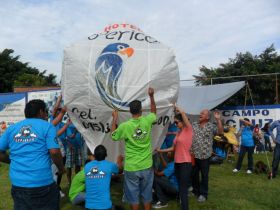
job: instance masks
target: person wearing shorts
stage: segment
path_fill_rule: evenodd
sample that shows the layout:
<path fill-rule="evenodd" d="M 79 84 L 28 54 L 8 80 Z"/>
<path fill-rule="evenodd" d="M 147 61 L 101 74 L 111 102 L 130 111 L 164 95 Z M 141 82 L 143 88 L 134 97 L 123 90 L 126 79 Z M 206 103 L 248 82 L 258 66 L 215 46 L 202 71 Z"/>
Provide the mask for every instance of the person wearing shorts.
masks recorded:
<path fill-rule="evenodd" d="M 72 168 L 76 167 L 75 168 L 75 173 L 77 174 L 81 169 L 81 168 L 83 161 L 83 140 L 81 135 L 72 123 L 71 125 L 69 125 L 66 131 L 68 147 L 66 153 L 66 161 L 65 166 L 67 169 L 67 179 L 70 187 L 71 181 Z"/>
<path fill-rule="evenodd" d="M 154 88 L 149 88 L 148 94 L 149 94 L 151 105 L 150 107 L 151 113 L 145 116 L 142 116 L 142 106 L 141 101 L 137 100 L 132 101 L 129 105 L 130 111 L 132 118 L 127 121 L 122 123 L 117 128 L 118 112 L 113 110 L 112 116 L 113 116 L 111 132 L 112 130 L 112 138 L 114 141 L 125 140 L 125 149 L 124 182 L 124 198 L 131 206 L 132 210 L 139 210 L 139 197 L 141 197 L 144 204 L 144 209 L 147 210 L 151 209 L 152 193 L 153 177 L 154 175 L 152 167 L 152 156 L 151 133 L 153 123 L 156 121 L 156 105 L 154 99 Z"/>

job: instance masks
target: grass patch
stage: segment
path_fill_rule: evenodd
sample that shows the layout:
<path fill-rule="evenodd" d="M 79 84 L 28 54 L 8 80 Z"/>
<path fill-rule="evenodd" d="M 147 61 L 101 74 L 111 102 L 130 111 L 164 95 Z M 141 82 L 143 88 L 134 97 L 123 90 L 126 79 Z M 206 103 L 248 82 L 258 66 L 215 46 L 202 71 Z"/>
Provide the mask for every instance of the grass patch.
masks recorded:
<path fill-rule="evenodd" d="M 210 167 L 209 180 L 209 194 L 207 202 L 201 204 L 197 202 L 195 197 L 189 197 L 190 209 L 195 210 L 279 210 L 280 208 L 279 196 L 280 190 L 280 176 L 272 180 L 268 180 L 266 175 L 246 174 L 247 158 L 245 157 L 243 162 L 243 166 L 240 172 L 236 174 L 232 173 L 233 168 L 235 167 L 235 163 L 226 162 L 221 165 L 215 165 Z M 11 185 L 8 176 L 8 165 L 1 163 L 0 170 L 0 198 L 1 196 L 0 207 L 1 210 L 13 210 L 13 202 L 10 193 Z M 111 189 L 112 200 L 116 204 L 121 204 L 122 192 L 122 183 L 113 183 Z M 68 198 L 66 197 L 61 200 L 61 210 L 80 210 L 81 208 L 72 206 Z M 171 200 L 167 208 L 162 208 L 168 210 L 175 210 L 180 209 L 180 206 L 176 200 Z M 266 159 L 265 154 L 254 154 L 254 161 L 263 160 L 266 164 Z M 64 192 L 68 192 L 68 188 L 66 180 L 66 176 L 63 176 L 62 187 Z M 272 154 L 269 154 L 269 160 L 272 161 Z M 129 209 L 128 205 L 124 205 L 126 209 Z"/>

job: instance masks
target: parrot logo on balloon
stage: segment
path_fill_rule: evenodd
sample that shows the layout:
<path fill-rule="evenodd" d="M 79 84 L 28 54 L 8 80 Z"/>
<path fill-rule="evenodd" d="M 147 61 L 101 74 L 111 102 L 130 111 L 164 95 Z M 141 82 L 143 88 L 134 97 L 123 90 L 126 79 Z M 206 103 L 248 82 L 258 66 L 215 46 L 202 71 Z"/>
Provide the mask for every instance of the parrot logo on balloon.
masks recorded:
<path fill-rule="evenodd" d="M 101 53 L 98 58 L 95 65 L 95 79 L 97 88 L 100 95 L 103 101 L 110 107 L 114 109 L 121 109 L 121 107 L 128 107 L 130 102 L 123 102 L 121 98 L 118 93 L 118 80 L 123 70 L 123 56 L 130 57 L 133 55 L 134 51 L 128 44 L 124 43 L 114 43 L 106 46 Z"/>

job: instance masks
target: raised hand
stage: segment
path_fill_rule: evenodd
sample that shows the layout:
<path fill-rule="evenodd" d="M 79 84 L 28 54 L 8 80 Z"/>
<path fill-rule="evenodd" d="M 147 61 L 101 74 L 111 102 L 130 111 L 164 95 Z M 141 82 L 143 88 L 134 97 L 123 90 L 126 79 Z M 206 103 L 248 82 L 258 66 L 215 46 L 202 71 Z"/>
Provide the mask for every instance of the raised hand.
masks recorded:
<path fill-rule="evenodd" d="M 119 111 L 115 110 L 112 112 L 112 115 L 113 119 L 117 119 L 118 117 L 118 112 Z"/>
<path fill-rule="evenodd" d="M 218 111 L 214 111 L 214 118 L 217 120 L 221 119 L 221 116 L 219 112 Z"/>
<path fill-rule="evenodd" d="M 175 112 L 182 113 L 184 112 L 181 108 L 175 105 L 174 104 L 174 108 Z"/>
<path fill-rule="evenodd" d="M 150 97 L 153 97 L 154 93 L 154 89 L 150 87 L 149 86 L 148 93 Z"/>

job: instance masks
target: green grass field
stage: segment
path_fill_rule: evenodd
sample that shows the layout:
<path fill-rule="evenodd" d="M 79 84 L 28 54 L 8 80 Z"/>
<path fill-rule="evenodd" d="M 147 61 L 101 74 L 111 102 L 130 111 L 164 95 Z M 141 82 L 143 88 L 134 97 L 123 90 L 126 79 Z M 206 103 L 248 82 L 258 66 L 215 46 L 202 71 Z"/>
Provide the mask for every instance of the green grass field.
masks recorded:
<path fill-rule="evenodd" d="M 236 163 L 225 162 L 224 164 L 211 166 L 209 178 L 209 196 L 207 202 L 201 204 L 196 201 L 195 197 L 190 197 L 189 201 L 190 205 L 190 209 L 195 210 L 272 210 L 280 210 L 280 200 L 279 196 L 280 192 L 280 176 L 272 180 L 268 180 L 266 175 L 246 174 L 246 168 L 247 160 L 245 156 L 242 170 L 237 174 L 231 173 Z M 13 202 L 10 195 L 10 187 L 11 187 L 8 176 L 8 166 L 1 163 L 0 170 L 0 210 L 8 210 L 13 209 Z M 113 202 L 117 204 L 121 204 L 122 190 L 122 183 L 113 183 L 111 193 Z M 67 197 L 61 200 L 61 210 L 78 210 L 82 208 L 72 206 Z M 161 208 L 168 210 L 168 209 L 173 210 L 180 209 L 180 207 L 176 200 L 171 200 L 167 208 Z M 254 161 L 263 160 L 266 164 L 266 159 L 264 154 L 254 154 Z M 64 175 L 62 186 L 65 193 L 68 189 L 66 182 L 66 178 Z M 272 155 L 269 153 L 269 160 L 272 161 Z M 129 209 L 127 204 L 124 208 Z"/>

